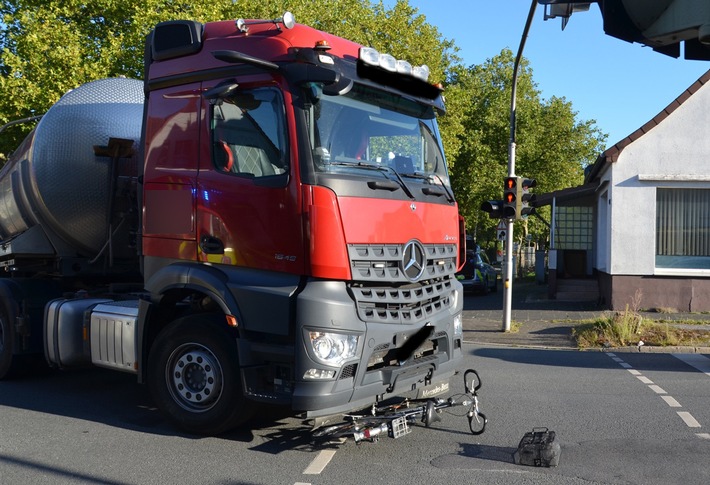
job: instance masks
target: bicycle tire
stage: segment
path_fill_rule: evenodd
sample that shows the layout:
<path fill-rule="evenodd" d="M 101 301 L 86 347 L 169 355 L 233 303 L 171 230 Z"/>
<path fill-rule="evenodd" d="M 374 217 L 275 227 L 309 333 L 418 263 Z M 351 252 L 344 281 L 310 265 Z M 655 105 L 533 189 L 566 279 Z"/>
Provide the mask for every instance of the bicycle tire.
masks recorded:
<path fill-rule="evenodd" d="M 474 393 L 480 389 L 482 385 L 482 382 L 479 375 L 477 371 L 472 369 L 468 369 L 464 374 L 464 382 L 466 393 Z M 469 386 L 469 381 L 468 379 L 471 374 L 473 377 L 470 382 L 471 382 L 471 386 Z"/>
<path fill-rule="evenodd" d="M 485 430 L 487 423 L 487 419 L 485 414 L 478 412 L 469 417 L 469 426 L 470 430 L 473 435 L 478 435 L 482 434 Z"/>

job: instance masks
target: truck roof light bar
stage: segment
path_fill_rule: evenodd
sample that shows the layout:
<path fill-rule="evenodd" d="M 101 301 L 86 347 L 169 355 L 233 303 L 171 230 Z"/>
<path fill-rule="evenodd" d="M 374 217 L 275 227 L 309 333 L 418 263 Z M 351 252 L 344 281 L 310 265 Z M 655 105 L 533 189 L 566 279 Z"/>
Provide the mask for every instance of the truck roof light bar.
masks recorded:
<path fill-rule="evenodd" d="M 287 11 L 279 18 L 271 20 L 246 20 L 242 18 L 235 21 L 235 25 L 240 32 L 248 33 L 250 25 L 272 23 L 276 25 L 277 29 L 281 30 L 280 23 L 287 29 L 292 29 L 295 25 L 295 18 L 293 14 Z"/>
<path fill-rule="evenodd" d="M 390 72 L 395 72 L 401 74 L 415 77 L 427 83 L 430 72 L 428 66 L 424 65 L 414 67 L 408 62 L 403 60 L 399 60 L 388 54 L 381 54 L 375 49 L 367 47 L 361 47 L 359 53 L 359 60 L 368 65 L 381 68 Z"/>
<path fill-rule="evenodd" d="M 412 75 L 413 71 L 413 67 L 412 66 L 409 62 L 402 60 L 397 60 L 396 63 L 396 71 L 400 74 L 408 75 Z"/>
<path fill-rule="evenodd" d="M 430 71 L 427 65 L 420 65 L 422 66 L 413 67 L 412 75 L 417 78 L 427 82 L 430 74 Z"/>

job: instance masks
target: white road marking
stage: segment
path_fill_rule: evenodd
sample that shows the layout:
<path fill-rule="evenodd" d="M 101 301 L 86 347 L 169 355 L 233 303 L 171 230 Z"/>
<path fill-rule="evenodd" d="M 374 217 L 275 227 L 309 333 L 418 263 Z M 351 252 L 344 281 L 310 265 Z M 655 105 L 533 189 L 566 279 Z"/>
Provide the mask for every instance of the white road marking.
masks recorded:
<path fill-rule="evenodd" d="M 675 353 L 671 355 L 702 372 L 710 377 L 710 359 L 700 354 L 679 354 Z"/>
<path fill-rule="evenodd" d="M 700 428 L 701 426 L 699 422 L 688 412 L 682 411 L 678 411 L 677 414 L 681 417 L 688 427 L 695 428 Z"/>
<path fill-rule="evenodd" d="M 335 454 L 335 450 L 322 450 L 313 460 L 309 466 L 304 470 L 303 474 L 320 474 L 330 462 Z"/>
<path fill-rule="evenodd" d="M 664 389 L 657 385 L 653 384 L 653 381 L 642 375 L 642 373 L 632 368 L 632 366 L 624 362 L 612 353 L 608 353 L 609 356 L 645 384 L 657 394 L 661 395 L 661 398 L 671 407 L 678 408 L 683 407 L 676 399 L 668 395 Z M 710 359 L 700 354 L 670 354 L 675 357 L 709 376 L 710 376 Z M 678 416 L 682 419 L 687 426 L 691 428 L 702 428 L 701 424 L 687 411 L 677 411 Z M 706 439 L 710 440 L 710 433 L 696 433 L 696 436 L 701 439 Z"/>
<path fill-rule="evenodd" d="M 682 407 L 678 401 L 674 398 L 671 396 L 666 395 L 660 397 L 671 407 Z"/>

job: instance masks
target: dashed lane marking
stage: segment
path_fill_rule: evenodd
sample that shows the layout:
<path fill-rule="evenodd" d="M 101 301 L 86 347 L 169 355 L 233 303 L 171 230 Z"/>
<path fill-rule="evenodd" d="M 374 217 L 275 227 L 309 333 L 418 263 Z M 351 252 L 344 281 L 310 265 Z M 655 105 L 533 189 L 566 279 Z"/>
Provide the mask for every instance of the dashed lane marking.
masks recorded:
<path fill-rule="evenodd" d="M 335 450 L 322 450 L 313 460 L 308 467 L 304 470 L 303 474 L 317 475 L 321 473 L 329 463 L 332 459 L 335 454 Z"/>
<path fill-rule="evenodd" d="M 673 397 L 668 395 L 661 396 L 661 398 L 671 407 L 682 407 L 678 401 L 674 398 Z"/>
<path fill-rule="evenodd" d="M 612 353 L 606 354 L 628 371 L 662 398 L 670 407 L 677 408 L 682 408 L 682 406 L 674 397 L 667 395 L 666 391 L 658 385 L 654 384 L 652 380 L 646 377 L 640 372 L 636 370 L 629 364 Z M 709 376 L 710 376 L 710 359 L 698 354 L 671 354 L 675 357 Z M 676 411 L 678 415 L 689 428 L 702 428 L 701 424 L 687 411 Z M 697 437 L 703 439 L 710 439 L 710 433 L 696 433 Z"/>
<path fill-rule="evenodd" d="M 688 412 L 682 411 L 678 411 L 677 414 L 681 417 L 688 427 L 694 428 L 698 428 L 701 427 L 700 423 Z"/>

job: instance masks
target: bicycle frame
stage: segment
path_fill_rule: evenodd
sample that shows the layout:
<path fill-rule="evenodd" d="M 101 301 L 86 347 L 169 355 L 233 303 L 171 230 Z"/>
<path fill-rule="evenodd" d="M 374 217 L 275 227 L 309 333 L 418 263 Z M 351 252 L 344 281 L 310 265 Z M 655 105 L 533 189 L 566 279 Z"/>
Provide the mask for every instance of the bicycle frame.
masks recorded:
<path fill-rule="evenodd" d="M 474 369 L 468 369 L 464 374 L 465 393 L 444 399 L 440 398 L 432 399 L 406 399 L 399 403 L 384 406 L 372 405 L 369 414 L 345 415 L 346 423 L 326 427 L 313 431 L 313 437 L 321 439 L 326 438 L 351 437 L 358 443 L 365 441 L 373 442 L 386 435 L 395 439 L 403 436 L 411 432 L 410 424 L 421 422 L 426 427 L 430 427 L 434 422 L 442 420 L 440 414 L 446 409 L 460 406 L 468 408 L 466 414 L 469 424 L 469 428 L 472 434 L 478 435 L 484 432 L 487 422 L 487 417 L 479 411 L 477 391 L 481 386 L 480 376 Z"/>

